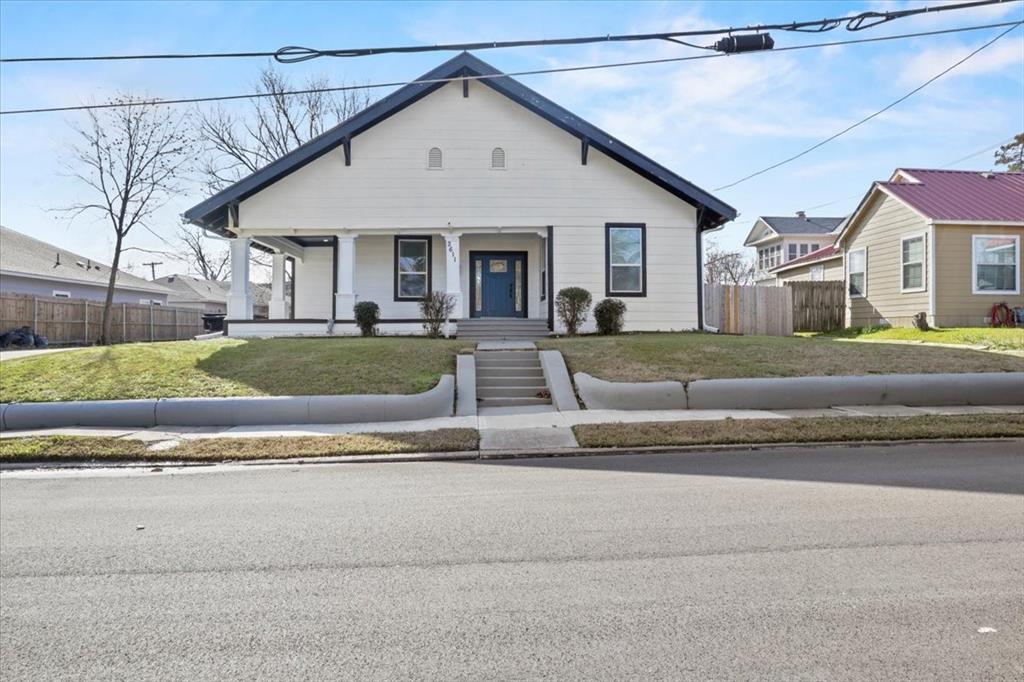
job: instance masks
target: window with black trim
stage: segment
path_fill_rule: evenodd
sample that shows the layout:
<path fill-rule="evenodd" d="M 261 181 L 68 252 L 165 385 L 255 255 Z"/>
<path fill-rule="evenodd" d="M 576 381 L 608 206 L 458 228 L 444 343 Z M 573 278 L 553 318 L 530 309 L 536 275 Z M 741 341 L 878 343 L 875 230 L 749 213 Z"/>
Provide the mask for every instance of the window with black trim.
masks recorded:
<path fill-rule="evenodd" d="M 431 247 L 431 238 L 427 237 L 395 237 L 395 300 L 422 300 L 430 289 Z"/>
<path fill-rule="evenodd" d="M 606 228 L 606 296 L 646 296 L 646 256 L 645 225 L 637 223 L 607 223 Z"/>

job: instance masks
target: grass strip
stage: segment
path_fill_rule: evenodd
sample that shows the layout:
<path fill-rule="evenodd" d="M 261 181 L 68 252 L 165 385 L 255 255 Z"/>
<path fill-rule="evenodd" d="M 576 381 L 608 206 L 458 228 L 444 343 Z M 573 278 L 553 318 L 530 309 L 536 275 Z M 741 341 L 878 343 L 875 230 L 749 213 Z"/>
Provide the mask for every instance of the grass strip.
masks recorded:
<path fill-rule="evenodd" d="M 892 417 L 842 417 L 701 421 L 579 425 L 574 427 L 575 436 L 581 447 L 595 448 L 732 444 L 789 443 L 896 440 L 929 439 L 1024 437 L 1024 414 L 993 415 L 977 415 Z"/>
<path fill-rule="evenodd" d="M 328 436 L 243 438 L 209 438 L 188 440 L 174 448 L 155 451 L 147 450 L 146 444 L 138 440 L 104 437 L 76 436 L 55 436 L 0 439 L 0 463 L 27 461 L 209 461 L 328 457 L 333 456 L 476 450 L 480 441 L 476 429 L 443 429 L 422 432 L 347 434 Z"/>

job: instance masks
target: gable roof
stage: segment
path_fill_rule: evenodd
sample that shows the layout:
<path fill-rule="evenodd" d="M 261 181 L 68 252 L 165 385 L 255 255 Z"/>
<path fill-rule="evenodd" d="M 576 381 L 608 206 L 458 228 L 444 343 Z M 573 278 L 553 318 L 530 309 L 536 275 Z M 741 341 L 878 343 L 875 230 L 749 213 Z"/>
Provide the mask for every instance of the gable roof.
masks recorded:
<path fill-rule="evenodd" d="M 881 189 L 905 203 L 928 219 L 943 222 L 997 222 L 1024 223 L 1024 172 L 990 172 L 899 168 L 893 175 L 893 180 L 874 183 Z"/>
<path fill-rule="evenodd" d="M 784 263 L 770 270 L 771 273 L 778 273 L 792 268 L 842 257 L 842 249 L 836 246 L 830 245 Z"/>
<path fill-rule="evenodd" d="M 844 217 L 782 216 L 763 216 L 759 217 L 776 232 L 781 235 L 805 235 L 828 234 L 834 231 L 843 221 Z"/>
<path fill-rule="evenodd" d="M 169 302 L 176 301 L 198 301 L 214 303 L 227 303 L 227 283 L 218 281 L 212 281 L 181 274 L 175 274 L 159 278 L 156 282 L 172 290 L 173 293 L 169 296 Z"/>
<path fill-rule="evenodd" d="M 111 267 L 0 225 L 0 273 L 59 282 L 77 283 L 105 287 L 109 281 Z M 128 289 L 161 294 L 171 294 L 168 288 L 120 270 L 116 277 L 116 288 Z"/>
<path fill-rule="evenodd" d="M 234 236 L 226 230 L 228 209 L 231 205 L 252 195 L 341 145 L 348 144 L 354 137 L 447 84 L 450 78 L 481 76 L 478 81 L 537 114 L 698 209 L 698 224 L 701 229 L 711 229 L 735 218 L 737 214 L 735 209 L 617 139 L 491 66 L 468 52 L 463 52 L 319 136 L 183 213 L 187 221 L 229 237 Z"/>

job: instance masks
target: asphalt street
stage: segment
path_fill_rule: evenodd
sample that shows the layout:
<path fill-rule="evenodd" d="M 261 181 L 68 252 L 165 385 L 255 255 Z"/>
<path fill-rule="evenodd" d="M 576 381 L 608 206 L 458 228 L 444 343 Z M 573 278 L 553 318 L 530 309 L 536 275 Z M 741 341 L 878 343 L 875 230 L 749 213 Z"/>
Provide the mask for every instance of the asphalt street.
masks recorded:
<path fill-rule="evenodd" d="M 0 676 L 4 681 L 60 679 L 189 680 L 238 679 L 892 679 L 1021 680 L 1024 676 L 1024 445 L 1014 443 L 931 445 L 561 458 L 487 462 L 328 465 L 0 476 Z"/>

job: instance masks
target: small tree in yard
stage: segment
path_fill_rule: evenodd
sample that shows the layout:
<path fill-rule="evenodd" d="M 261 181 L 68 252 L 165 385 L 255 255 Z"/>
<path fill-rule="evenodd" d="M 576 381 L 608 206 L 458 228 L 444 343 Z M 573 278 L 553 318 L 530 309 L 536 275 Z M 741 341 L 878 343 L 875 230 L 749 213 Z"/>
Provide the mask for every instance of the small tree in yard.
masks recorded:
<path fill-rule="evenodd" d="M 423 318 L 423 326 L 428 336 L 432 338 L 440 337 L 442 327 L 451 316 L 455 308 L 456 301 L 454 297 L 448 294 L 440 292 L 429 292 L 419 304 L 420 311 Z"/>
<path fill-rule="evenodd" d="M 380 308 L 375 302 L 369 301 L 364 301 L 356 304 L 353 309 L 354 317 L 357 325 L 360 329 L 362 336 L 368 337 L 376 335 L 376 327 L 380 319 Z"/>
<path fill-rule="evenodd" d="M 599 302 L 594 308 L 594 316 L 599 334 L 606 335 L 613 335 L 621 333 L 624 325 L 624 315 L 626 311 L 626 305 L 622 300 L 611 298 L 606 298 Z"/>
<path fill-rule="evenodd" d="M 61 209 L 74 218 L 84 213 L 94 213 L 109 221 L 116 236 L 102 319 L 101 344 L 111 343 L 111 311 L 116 280 L 125 239 L 136 225 L 143 225 L 179 190 L 179 181 L 191 171 L 188 165 L 193 156 L 191 142 L 185 131 L 185 117 L 128 94 L 113 101 L 115 107 L 88 111 L 85 126 L 72 125 L 78 138 L 64 164 L 69 173 L 87 188 L 89 198 Z"/>
<path fill-rule="evenodd" d="M 574 336 L 578 333 L 579 328 L 586 319 L 592 300 L 591 294 L 586 290 L 579 287 L 568 287 L 559 291 L 555 300 L 555 308 L 558 316 L 566 330 L 567 335 Z"/>

